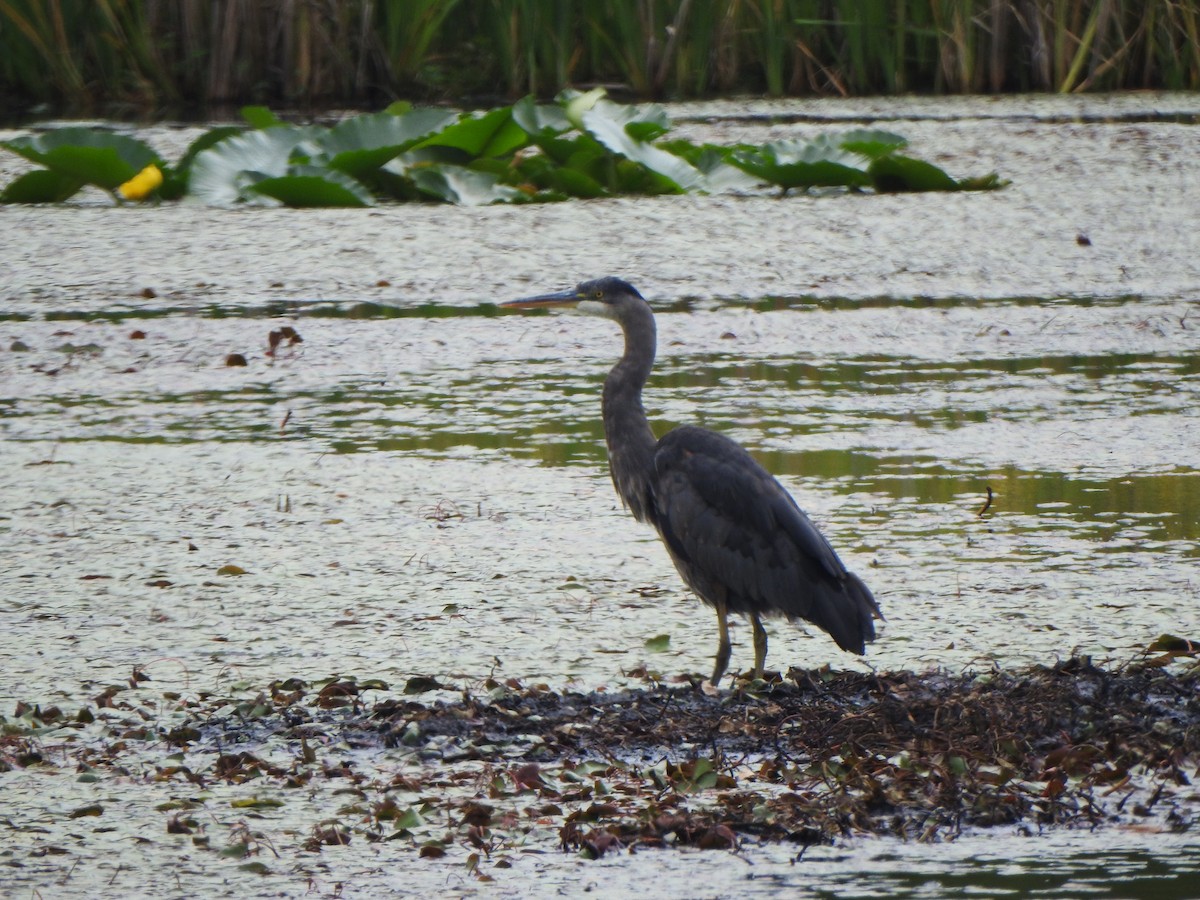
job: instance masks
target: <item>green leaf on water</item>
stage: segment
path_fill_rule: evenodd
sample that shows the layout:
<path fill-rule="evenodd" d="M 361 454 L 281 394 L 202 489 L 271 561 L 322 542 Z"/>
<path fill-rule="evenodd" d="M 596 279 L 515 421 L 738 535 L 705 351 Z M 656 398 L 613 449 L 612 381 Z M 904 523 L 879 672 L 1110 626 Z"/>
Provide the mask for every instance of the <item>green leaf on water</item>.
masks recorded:
<path fill-rule="evenodd" d="M 151 163 L 165 169 L 165 164 L 151 148 L 141 140 L 99 129 L 73 126 L 53 129 L 35 136 L 21 136 L 0 143 L 3 147 L 64 177 L 68 177 L 112 191 L 132 178 Z"/>
<path fill-rule="evenodd" d="M 511 107 L 500 107 L 485 113 L 465 116 L 424 141 L 420 146 L 454 148 L 466 154 L 465 163 L 478 158 L 507 156 L 529 143 L 529 134 L 513 120 Z"/>
<path fill-rule="evenodd" d="M 777 141 L 758 147 L 743 147 L 731 153 L 729 159 L 732 164 L 768 183 L 787 189 L 817 187 L 855 187 L 866 186 L 870 180 L 862 166 L 865 161 L 862 156 L 838 145 L 833 139 L 824 136 L 812 142 L 788 141 Z"/>
<path fill-rule="evenodd" d="M 749 173 L 729 163 L 730 149 L 710 144 L 698 145 L 686 140 L 661 141 L 656 145 L 684 159 L 703 176 L 703 182 L 698 188 L 710 193 L 718 193 L 728 191 L 747 190 L 754 187 L 759 181 Z"/>
<path fill-rule="evenodd" d="M 522 198 L 521 191 L 502 183 L 498 177 L 492 173 L 477 171 L 456 165 L 438 164 L 413 168 L 409 172 L 410 179 L 424 193 L 444 201 L 469 206 L 485 205 L 497 202 L 511 202 Z"/>
<path fill-rule="evenodd" d="M 900 135 L 894 133 L 876 129 L 856 129 L 834 136 L 832 140 L 846 150 L 873 160 L 891 154 L 907 145 L 907 139 Z"/>
<path fill-rule="evenodd" d="M 899 155 L 888 155 L 873 161 L 868 168 L 873 187 L 880 193 L 903 192 L 951 191 L 959 190 L 959 184 L 943 170 L 931 163 Z"/>
<path fill-rule="evenodd" d="M 199 135 L 188 147 L 177 165 L 172 169 L 163 169 L 164 182 L 159 192 L 162 198 L 168 200 L 178 200 L 188 192 L 191 167 L 197 155 L 229 138 L 244 133 L 245 129 L 239 126 L 217 126 Z"/>
<path fill-rule="evenodd" d="M 284 807 L 285 801 L 275 798 L 266 798 L 254 797 L 231 800 L 230 807 L 237 809 L 270 809 Z"/>
<path fill-rule="evenodd" d="M 697 188 L 703 180 L 699 172 L 684 159 L 643 140 L 637 136 L 656 132 L 660 109 L 656 107 L 623 106 L 609 101 L 602 100 L 582 115 L 583 126 L 590 135 L 609 150 L 643 167 L 656 176 L 659 192 L 680 192 Z"/>
<path fill-rule="evenodd" d="M 394 817 L 393 822 L 393 826 L 396 831 L 410 831 L 419 828 L 426 822 L 418 810 L 414 807 L 409 807 Z"/>
<path fill-rule="evenodd" d="M 644 645 L 647 650 L 651 652 L 664 652 L 669 649 L 670 639 L 670 635 L 664 633 L 645 640 Z"/>
<path fill-rule="evenodd" d="M 537 104 L 532 96 L 526 96 L 512 106 L 512 120 L 532 137 L 547 137 L 564 133 L 573 127 L 562 106 L 555 104 Z"/>
<path fill-rule="evenodd" d="M 280 126 L 285 124 L 276 114 L 267 107 L 259 105 L 247 105 L 242 107 L 240 111 L 244 121 L 254 129 L 265 129 Z"/>
<path fill-rule="evenodd" d="M 203 806 L 201 801 L 180 798 L 177 798 L 159 804 L 154 807 L 157 811 L 189 810 Z"/>
<path fill-rule="evenodd" d="M 217 570 L 217 575 L 228 576 L 238 576 L 248 574 L 247 571 L 239 566 L 232 564 L 228 564 L 221 567 Z"/>
<path fill-rule="evenodd" d="M 292 153 L 309 134 L 309 130 L 290 126 L 280 126 L 262 130 L 250 131 L 229 137 L 198 153 L 192 164 L 189 184 L 190 194 L 209 205 L 232 205 L 239 202 L 256 202 L 271 205 L 279 202 L 263 194 L 256 194 L 252 189 L 257 182 L 270 178 L 279 178 L 287 175 Z"/>
<path fill-rule="evenodd" d="M 46 169 L 39 169 L 28 172 L 11 182 L 5 190 L 0 193 L 0 203 L 56 203 L 65 201 L 78 192 L 85 182 L 74 176 Z"/>
<path fill-rule="evenodd" d="M 248 188 L 255 193 L 270 197 L 292 208 L 351 207 L 366 207 L 375 205 L 374 199 L 366 187 L 349 176 L 333 169 L 306 165 L 290 167 L 286 174 L 257 181 Z"/>
<path fill-rule="evenodd" d="M 455 121 L 458 116 L 451 110 L 430 108 L 399 115 L 386 113 L 358 116 L 348 119 L 312 140 L 317 155 L 314 159 L 326 162 L 329 167 L 358 179 L 379 168 L 404 151 Z"/>

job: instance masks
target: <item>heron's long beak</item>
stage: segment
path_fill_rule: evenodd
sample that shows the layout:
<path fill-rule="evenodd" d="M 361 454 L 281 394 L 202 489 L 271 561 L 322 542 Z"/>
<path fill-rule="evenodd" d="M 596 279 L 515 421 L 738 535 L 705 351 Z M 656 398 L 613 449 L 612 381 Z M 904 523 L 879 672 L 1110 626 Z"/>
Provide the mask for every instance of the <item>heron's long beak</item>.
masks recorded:
<path fill-rule="evenodd" d="M 500 306 L 508 308 L 529 309 L 536 308 L 574 306 L 578 304 L 582 299 L 575 288 L 558 292 L 535 296 L 501 303 Z"/>

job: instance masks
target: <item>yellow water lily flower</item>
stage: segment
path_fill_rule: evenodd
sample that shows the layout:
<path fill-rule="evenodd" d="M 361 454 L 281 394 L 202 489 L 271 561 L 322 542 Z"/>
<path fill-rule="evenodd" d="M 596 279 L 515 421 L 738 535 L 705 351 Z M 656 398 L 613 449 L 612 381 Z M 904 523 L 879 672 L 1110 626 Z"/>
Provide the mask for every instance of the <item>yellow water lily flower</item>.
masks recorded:
<path fill-rule="evenodd" d="M 145 199 L 163 184 L 163 174 L 156 165 L 150 164 L 140 172 L 117 189 L 117 194 L 122 198 L 129 201 L 140 201 Z"/>

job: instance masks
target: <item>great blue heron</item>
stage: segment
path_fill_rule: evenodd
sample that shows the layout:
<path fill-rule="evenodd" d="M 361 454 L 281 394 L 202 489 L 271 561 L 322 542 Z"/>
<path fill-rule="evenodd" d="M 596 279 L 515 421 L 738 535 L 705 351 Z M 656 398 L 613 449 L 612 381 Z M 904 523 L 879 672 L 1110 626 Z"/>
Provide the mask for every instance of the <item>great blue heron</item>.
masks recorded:
<path fill-rule="evenodd" d="M 637 520 L 655 526 L 685 583 L 717 612 L 720 640 L 711 682 L 716 685 L 727 668 L 731 650 L 727 620 L 729 611 L 748 615 L 753 627 L 756 677 L 762 678 L 768 638 L 760 619 L 764 614 L 807 620 L 830 634 L 842 649 L 862 655 L 875 634 L 873 619 L 883 617 L 867 585 L 846 569 L 830 544 L 782 486 L 740 445 L 723 435 L 695 426 L 680 426 L 657 440 L 647 419 L 640 396 L 656 356 L 656 323 L 650 306 L 633 286 L 615 276 L 580 283 L 575 289 L 508 302 L 503 306 L 523 308 L 570 306 L 582 312 L 615 320 L 623 330 L 626 350 L 603 384 L 602 413 L 611 474 L 617 493 Z"/>

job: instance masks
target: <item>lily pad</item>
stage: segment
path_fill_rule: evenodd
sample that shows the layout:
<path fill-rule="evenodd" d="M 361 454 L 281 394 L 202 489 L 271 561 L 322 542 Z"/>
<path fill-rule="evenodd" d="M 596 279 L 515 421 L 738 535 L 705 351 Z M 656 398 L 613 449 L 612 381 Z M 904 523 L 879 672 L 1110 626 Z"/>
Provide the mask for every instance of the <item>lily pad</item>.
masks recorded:
<path fill-rule="evenodd" d="M 424 193 L 437 199 L 466 206 L 476 206 L 499 202 L 511 202 L 522 199 L 524 195 L 517 189 L 501 182 L 497 175 L 454 165 L 438 164 L 413 169 L 408 173 L 414 184 Z"/>
<path fill-rule="evenodd" d="M 907 139 L 900 135 L 879 129 L 854 129 L 831 138 L 840 147 L 873 160 L 893 153 L 909 144 Z"/>
<path fill-rule="evenodd" d="M 670 641 L 670 635 L 664 633 L 645 640 L 644 645 L 647 650 L 651 652 L 664 652 L 669 649 Z"/>
<path fill-rule="evenodd" d="M 338 207 L 363 207 L 375 205 L 374 199 L 366 187 L 349 176 L 333 169 L 307 165 L 290 167 L 285 175 L 263 179 L 254 183 L 251 188 L 254 192 L 275 199 L 287 206 L 297 208 Z"/>
<path fill-rule="evenodd" d="M 85 127 L 68 127 L 54 129 L 35 136 L 22 136 L 0 143 L 5 148 L 62 176 L 68 177 L 112 191 L 132 178 L 150 164 L 165 165 L 144 142 L 127 136 Z"/>
<path fill-rule="evenodd" d="M 641 139 L 638 135 L 656 134 L 658 128 L 657 115 L 653 108 L 625 106 L 602 100 L 582 115 L 582 121 L 587 132 L 610 151 L 639 164 L 659 176 L 664 190 L 686 191 L 697 188 L 703 180 L 701 174 L 683 159 Z"/>
<path fill-rule="evenodd" d="M 252 189 L 256 183 L 268 178 L 279 178 L 288 174 L 289 161 L 293 151 L 308 135 L 307 130 L 290 126 L 245 132 L 226 139 L 198 153 L 192 165 L 189 181 L 190 194 L 209 205 L 232 205 L 238 202 L 268 202 L 269 195 L 255 193 Z"/>
<path fill-rule="evenodd" d="M 56 203 L 65 201 L 78 192 L 85 182 L 77 177 L 48 169 L 38 169 L 24 174 L 10 183 L 4 191 L 0 193 L 0 203 Z"/>
<path fill-rule="evenodd" d="M 942 169 L 927 162 L 899 155 L 888 155 L 875 160 L 869 165 L 868 172 L 875 190 L 881 193 L 924 191 L 954 191 L 960 189 L 958 183 Z"/>
<path fill-rule="evenodd" d="M 245 129 L 238 126 L 219 126 L 206 131 L 193 140 L 176 166 L 172 169 L 164 169 L 164 182 L 159 194 L 166 200 L 179 200 L 188 192 L 191 167 L 197 155 L 227 139 L 243 133 Z"/>
<path fill-rule="evenodd" d="M 685 139 L 666 142 L 658 142 L 658 146 L 684 159 L 703 176 L 702 189 L 710 193 L 719 193 L 729 191 L 749 190 L 759 183 L 757 179 L 742 169 L 730 164 L 729 159 L 731 151 L 727 148 L 711 144 L 697 145 Z"/>
<path fill-rule="evenodd" d="M 532 96 L 526 96 L 512 106 L 512 120 L 532 137 L 545 137 L 558 135 L 570 130 L 573 126 L 562 106 L 557 104 L 537 104 Z"/>
<path fill-rule="evenodd" d="M 863 168 L 864 158 L 829 139 L 819 139 L 812 142 L 788 141 L 773 142 L 757 148 L 751 147 L 741 148 L 731 154 L 729 162 L 768 183 L 787 189 L 823 186 L 858 187 L 869 185 L 870 180 Z"/>
<path fill-rule="evenodd" d="M 348 119 L 315 139 L 313 143 L 318 155 L 327 161 L 329 167 L 356 178 L 378 169 L 395 157 L 431 134 L 438 132 L 458 118 L 452 111 L 437 109 L 423 109 L 400 115 L 386 113 L 358 116 Z"/>
<path fill-rule="evenodd" d="M 248 105 L 242 107 L 240 111 L 244 121 L 254 129 L 263 129 L 280 126 L 286 124 L 276 114 L 267 107 L 258 105 Z"/>
<path fill-rule="evenodd" d="M 529 143 L 529 134 L 513 120 L 511 108 L 501 107 L 480 115 L 465 116 L 422 143 L 420 147 L 451 147 L 462 151 L 471 159 L 510 155 Z"/>

